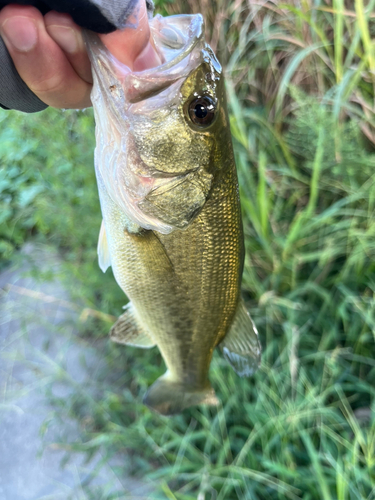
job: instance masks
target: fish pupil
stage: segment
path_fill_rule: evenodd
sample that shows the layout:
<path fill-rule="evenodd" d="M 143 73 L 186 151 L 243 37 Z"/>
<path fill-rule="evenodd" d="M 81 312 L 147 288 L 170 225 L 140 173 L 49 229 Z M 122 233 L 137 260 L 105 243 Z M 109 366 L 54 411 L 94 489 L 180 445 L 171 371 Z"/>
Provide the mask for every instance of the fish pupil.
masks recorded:
<path fill-rule="evenodd" d="M 195 107 L 195 114 L 197 118 L 202 119 L 206 117 L 208 113 L 207 107 L 202 104 L 197 104 Z"/>
<path fill-rule="evenodd" d="M 205 128 L 212 124 L 215 118 L 216 114 L 216 104 L 214 100 L 209 96 L 200 96 L 198 97 L 194 96 L 194 98 L 187 102 L 187 108 L 185 108 L 190 119 L 192 123 L 200 128 Z"/>

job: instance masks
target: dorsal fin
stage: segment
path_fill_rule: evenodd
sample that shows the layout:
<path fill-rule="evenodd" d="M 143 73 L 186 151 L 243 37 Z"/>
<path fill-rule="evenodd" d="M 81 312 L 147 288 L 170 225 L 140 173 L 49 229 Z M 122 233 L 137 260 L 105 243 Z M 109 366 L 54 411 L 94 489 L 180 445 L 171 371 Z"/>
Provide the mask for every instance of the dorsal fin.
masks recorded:
<path fill-rule="evenodd" d="M 111 266 L 111 259 L 108 244 L 106 232 L 103 219 L 102 221 L 99 236 L 97 249 L 99 266 L 101 270 L 105 273 L 107 269 Z"/>
<path fill-rule="evenodd" d="M 258 332 L 245 306 L 243 299 L 240 298 L 234 318 L 228 332 L 219 346 L 223 353 L 224 357 L 229 363 L 238 375 L 242 377 L 247 377 L 253 375 L 258 368 L 260 363 L 261 351 L 261 347 L 258 336 Z"/>

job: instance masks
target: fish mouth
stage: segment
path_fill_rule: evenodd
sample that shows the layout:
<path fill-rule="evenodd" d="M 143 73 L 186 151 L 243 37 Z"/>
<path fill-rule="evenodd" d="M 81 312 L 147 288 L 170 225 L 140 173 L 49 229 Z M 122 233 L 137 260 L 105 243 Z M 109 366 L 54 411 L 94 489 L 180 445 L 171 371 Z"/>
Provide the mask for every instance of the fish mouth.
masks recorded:
<path fill-rule="evenodd" d="M 192 52 L 194 48 L 204 37 L 204 20 L 200 13 L 195 15 L 182 15 L 171 16 L 164 18 L 160 15 L 156 15 L 150 23 L 150 28 L 153 38 L 155 46 L 158 51 L 163 57 L 165 61 L 159 68 L 164 72 L 181 61 Z"/>
<path fill-rule="evenodd" d="M 164 18 L 160 15 L 156 15 L 149 24 L 155 48 L 164 62 L 159 66 L 138 72 L 131 72 L 126 74 L 126 98 L 129 103 L 135 103 L 160 93 L 176 82 L 184 79 L 204 60 L 210 59 L 216 70 L 221 73 L 221 66 L 205 41 L 205 31 L 204 20 L 201 14 L 194 15 L 177 15 Z"/>
<path fill-rule="evenodd" d="M 123 106 L 138 102 L 163 91 L 174 83 L 187 77 L 191 72 L 202 60 L 204 50 L 207 46 L 204 37 L 204 20 L 200 13 L 195 15 L 177 15 L 164 18 L 160 15 L 156 15 L 150 22 L 150 29 L 153 40 L 154 46 L 163 62 L 161 65 L 141 71 L 133 71 L 128 67 L 117 60 L 108 50 L 96 34 L 87 30 L 85 32 L 85 39 L 94 74 L 102 84 L 101 89 L 107 96 L 109 104 L 117 95 Z M 213 64 L 221 71 L 220 65 L 214 56 Z"/>

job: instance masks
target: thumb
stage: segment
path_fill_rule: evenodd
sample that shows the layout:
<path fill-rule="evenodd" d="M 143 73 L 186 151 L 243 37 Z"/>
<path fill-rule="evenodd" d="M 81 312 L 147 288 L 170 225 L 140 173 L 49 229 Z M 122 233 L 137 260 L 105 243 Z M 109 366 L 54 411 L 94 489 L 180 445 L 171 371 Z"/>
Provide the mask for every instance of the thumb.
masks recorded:
<path fill-rule="evenodd" d="M 115 56 L 117 60 L 124 64 L 134 71 L 141 71 L 161 64 L 161 60 L 152 43 L 147 10 L 145 0 L 140 0 L 137 7 L 131 16 L 127 19 L 127 27 L 123 30 L 118 30 L 109 34 L 103 35 L 99 35 L 102 41 L 110 52 Z"/>

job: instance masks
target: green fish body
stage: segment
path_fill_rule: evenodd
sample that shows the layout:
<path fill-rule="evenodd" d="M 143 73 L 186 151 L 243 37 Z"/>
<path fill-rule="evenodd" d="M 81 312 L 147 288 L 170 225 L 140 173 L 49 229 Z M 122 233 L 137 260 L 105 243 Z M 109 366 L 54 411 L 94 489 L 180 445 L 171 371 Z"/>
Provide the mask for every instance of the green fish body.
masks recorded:
<path fill-rule="evenodd" d="M 157 345 L 166 363 L 167 372 L 152 385 L 144 399 L 145 404 L 165 415 L 177 413 L 189 406 L 199 404 L 217 404 L 217 399 L 207 377 L 214 348 L 219 345 L 225 357 L 241 377 L 251 375 L 259 364 L 260 346 L 256 330 L 240 296 L 240 287 L 244 257 L 244 248 L 238 184 L 225 97 L 225 91 L 221 67 L 209 46 L 204 42 L 204 24 L 201 15 L 189 16 L 155 17 L 150 23 L 155 45 L 163 60 L 162 66 L 134 74 L 113 58 L 94 35 L 86 35 L 93 67 L 94 85 L 92 97 L 97 127 L 95 162 L 103 219 L 98 248 L 100 266 L 104 270 L 111 264 L 117 281 L 130 300 L 124 313 L 112 328 L 110 337 L 116 342 L 145 348 Z"/>

